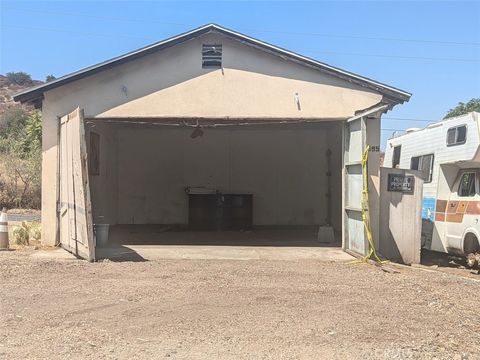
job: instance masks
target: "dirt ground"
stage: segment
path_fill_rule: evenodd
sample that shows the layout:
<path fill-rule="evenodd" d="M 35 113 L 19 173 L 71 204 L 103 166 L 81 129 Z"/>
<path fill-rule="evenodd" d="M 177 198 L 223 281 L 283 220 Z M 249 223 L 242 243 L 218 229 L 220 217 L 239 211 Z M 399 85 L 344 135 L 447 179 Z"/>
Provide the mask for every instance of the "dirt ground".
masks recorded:
<path fill-rule="evenodd" d="M 45 259 L 32 257 L 32 250 L 0 252 L 0 359 L 263 359 L 480 359 L 479 279 L 446 273 L 399 267 L 400 273 L 386 273 L 371 265 L 311 260 L 292 261 L 244 260 L 165 260 L 138 262 L 105 262 L 89 263 L 78 260 Z"/>

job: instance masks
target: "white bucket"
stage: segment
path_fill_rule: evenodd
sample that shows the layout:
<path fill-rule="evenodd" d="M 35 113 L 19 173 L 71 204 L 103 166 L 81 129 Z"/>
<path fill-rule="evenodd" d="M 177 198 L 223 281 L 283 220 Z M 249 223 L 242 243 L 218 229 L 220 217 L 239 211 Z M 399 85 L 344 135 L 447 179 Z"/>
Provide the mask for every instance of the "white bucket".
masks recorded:
<path fill-rule="evenodd" d="M 95 224 L 96 244 L 98 246 L 103 246 L 107 244 L 108 243 L 109 229 L 109 224 Z"/>

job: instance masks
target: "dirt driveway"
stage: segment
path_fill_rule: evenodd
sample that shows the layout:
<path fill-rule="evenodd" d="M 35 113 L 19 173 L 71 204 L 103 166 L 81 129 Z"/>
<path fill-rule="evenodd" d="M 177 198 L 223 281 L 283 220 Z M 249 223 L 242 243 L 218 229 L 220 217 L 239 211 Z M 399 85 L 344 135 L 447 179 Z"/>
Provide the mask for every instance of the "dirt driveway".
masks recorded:
<path fill-rule="evenodd" d="M 385 359 L 480 359 L 479 281 L 450 274 L 402 268 L 398 274 L 386 273 L 370 265 L 312 260 L 286 261 L 250 260 L 162 260 L 143 262 L 111 262 L 89 263 L 77 260 L 60 260 L 33 258 L 31 252 L 0 252 L 0 359 L 87 359 Z"/>

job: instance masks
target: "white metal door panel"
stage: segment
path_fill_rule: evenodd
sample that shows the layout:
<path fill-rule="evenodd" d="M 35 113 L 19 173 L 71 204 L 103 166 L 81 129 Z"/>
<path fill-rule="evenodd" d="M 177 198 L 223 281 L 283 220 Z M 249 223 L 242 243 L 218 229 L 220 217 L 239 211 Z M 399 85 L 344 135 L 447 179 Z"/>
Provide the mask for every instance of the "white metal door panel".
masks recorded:
<path fill-rule="evenodd" d="M 347 127 L 348 131 L 346 139 L 347 139 L 345 151 L 346 153 L 345 161 L 349 164 L 357 162 L 361 162 L 364 146 L 365 139 L 365 135 L 362 129 L 362 117 L 353 121 L 347 123 Z"/>
<path fill-rule="evenodd" d="M 59 218 L 60 244 L 67 250 L 78 256 L 91 261 L 95 260 L 95 250 L 92 218 L 88 177 L 86 149 L 83 116 L 83 111 L 79 108 L 60 119 L 59 151 L 60 161 L 59 182 L 60 186 L 59 199 Z"/>
<path fill-rule="evenodd" d="M 364 224 L 362 218 L 362 200 L 363 180 L 362 159 L 363 153 L 366 147 L 366 128 L 364 118 L 362 117 L 345 123 L 344 132 L 344 184 L 343 195 L 344 217 L 343 242 L 343 247 L 361 255 L 365 255 L 368 250 L 367 239 Z"/>
<path fill-rule="evenodd" d="M 346 176 L 347 192 L 346 196 L 348 209 L 352 209 L 361 210 L 361 197 L 357 194 L 361 194 L 363 185 L 362 165 L 348 165 L 346 171 Z"/>
<path fill-rule="evenodd" d="M 348 235 L 348 239 L 349 249 L 359 254 L 366 254 L 366 240 L 364 235 L 365 231 L 361 212 L 349 210 L 347 219 Z"/>

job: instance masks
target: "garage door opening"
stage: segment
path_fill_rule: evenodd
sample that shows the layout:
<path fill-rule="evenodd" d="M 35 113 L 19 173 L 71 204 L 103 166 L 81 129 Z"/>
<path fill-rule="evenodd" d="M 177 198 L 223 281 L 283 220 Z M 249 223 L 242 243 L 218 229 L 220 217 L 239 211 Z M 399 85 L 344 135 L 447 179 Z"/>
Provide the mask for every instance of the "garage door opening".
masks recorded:
<path fill-rule="evenodd" d="M 93 219 L 94 224 L 110 224 L 109 244 L 97 244 L 97 248 L 119 245 L 169 245 L 278 246 L 341 246 L 342 122 L 280 123 L 211 126 L 203 123 L 197 126 L 196 119 L 185 122 L 174 121 L 170 124 L 138 120 L 86 120 L 86 134 Z M 321 226 L 334 231 L 318 232 Z"/>

